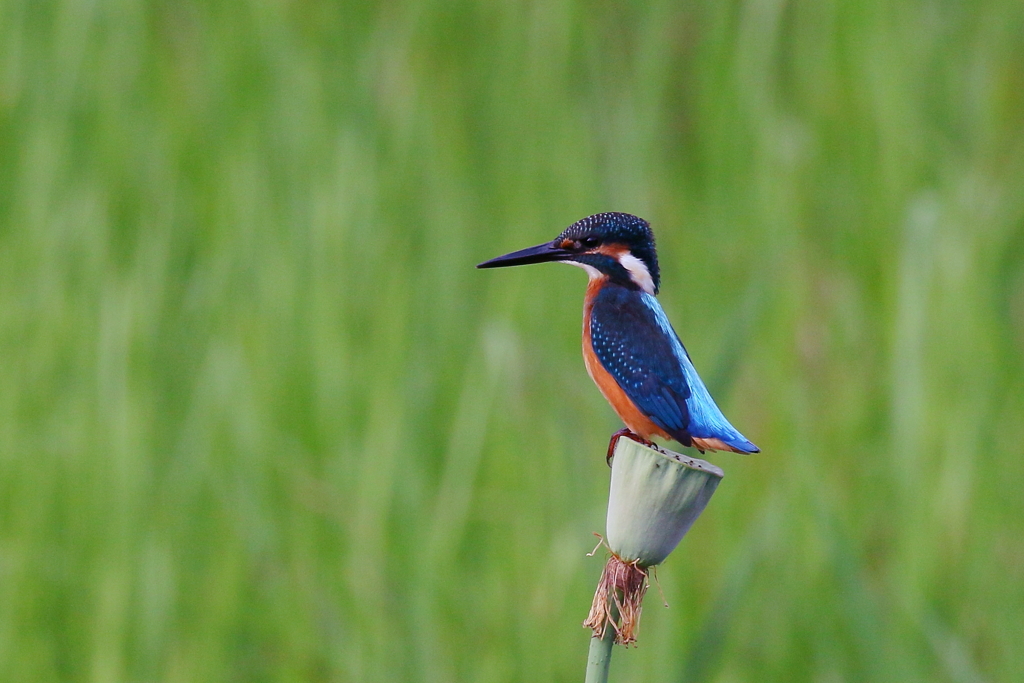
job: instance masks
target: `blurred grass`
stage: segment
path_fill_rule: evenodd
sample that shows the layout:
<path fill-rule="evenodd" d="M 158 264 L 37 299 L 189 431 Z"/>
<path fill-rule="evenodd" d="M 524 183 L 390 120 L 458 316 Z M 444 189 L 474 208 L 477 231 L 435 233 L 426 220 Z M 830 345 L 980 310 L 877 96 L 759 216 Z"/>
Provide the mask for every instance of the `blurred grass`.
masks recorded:
<path fill-rule="evenodd" d="M 578 350 L 582 276 L 568 267 L 478 273 L 476 261 L 547 239 L 579 217 L 604 209 L 640 213 L 656 225 L 664 271 L 663 302 L 728 415 L 766 452 L 754 458 L 716 457 L 729 476 L 713 504 L 659 576 L 670 610 L 649 599 L 639 649 L 615 655 L 614 680 L 1015 681 L 1024 674 L 1019 632 L 1024 612 L 1024 467 L 1024 6 L 1010 0 L 903 2 L 488 3 L 424 0 L 384 3 L 143 3 L 109 1 L 0 4 L 0 676 L 5 680 L 470 681 L 579 679 L 586 657 L 585 613 L 602 563 L 584 557 L 602 524 L 608 472 L 600 455 L 616 421 L 584 372 Z"/>

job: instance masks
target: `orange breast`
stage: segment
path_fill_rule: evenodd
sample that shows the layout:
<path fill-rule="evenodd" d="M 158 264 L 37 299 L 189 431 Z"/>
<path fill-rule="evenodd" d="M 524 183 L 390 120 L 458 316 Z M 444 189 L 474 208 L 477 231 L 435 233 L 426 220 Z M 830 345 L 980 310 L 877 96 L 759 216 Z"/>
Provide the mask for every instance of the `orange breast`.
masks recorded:
<path fill-rule="evenodd" d="M 668 439 L 673 438 L 659 427 L 639 410 L 601 363 L 594 353 L 591 334 L 591 317 L 594 299 L 606 280 L 595 278 L 588 285 L 584 306 L 583 327 L 583 354 L 587 371 L 606 399 L 629 429 L 643 438 L 648 439 L 654 435 Z"/>

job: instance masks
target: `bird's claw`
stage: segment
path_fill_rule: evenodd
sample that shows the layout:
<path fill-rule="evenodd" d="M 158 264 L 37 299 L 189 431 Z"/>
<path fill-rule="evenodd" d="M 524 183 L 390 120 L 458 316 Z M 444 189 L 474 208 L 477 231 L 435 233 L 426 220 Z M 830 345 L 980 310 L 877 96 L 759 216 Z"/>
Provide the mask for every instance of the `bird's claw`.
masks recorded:
<path fill-rule="evenodd" d="M 651 448 L 659 452 L 665 453 L 657 444 L 638 435 L 626 427 L 615 432 L 610 439 L 606 459 L 606 463 L 611 467 L 611 461 L 614 455 L 614 451 L 618 441 L 621 437 L 626 437 L 636 442 Z"/>

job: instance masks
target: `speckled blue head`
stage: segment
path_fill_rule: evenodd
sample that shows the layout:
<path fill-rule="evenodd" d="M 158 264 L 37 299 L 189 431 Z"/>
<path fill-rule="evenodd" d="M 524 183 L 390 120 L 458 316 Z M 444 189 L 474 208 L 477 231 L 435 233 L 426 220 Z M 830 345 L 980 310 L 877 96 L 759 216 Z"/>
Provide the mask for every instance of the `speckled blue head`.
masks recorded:
<path fill-rule="evenodd" d="M 646 221 L 634 215 L 617 212 L 606 212 L 592 215 L 578 221 L 567 228 L 555 239 L 555 243 L 571 241 L 588 248 L 569 260 L 593 267 L 621 284 L 640 285 L 645 276 L 649 278 L 655 295 L 660 287 L 660 275 L 653 232 Z M 633 262 L 630 257 L 638 260 L 640 264 Z M 646 272 L 638 270 L 641 264 Z"/>
<path fill-rule="evenodd" d="M 627 287 L 641 289 L 655 295 L 660 287 L 660 275 L 653 232 L 646 221 L 634 215 L 616 212 L 608 212 L 591 215 L 572 224 L 551 242 L 514 252 L 479 264 L 478 268 L 491 268 L 554 261 L 560 261 L 583 267 L 593 277 L 603 277 Z"/>

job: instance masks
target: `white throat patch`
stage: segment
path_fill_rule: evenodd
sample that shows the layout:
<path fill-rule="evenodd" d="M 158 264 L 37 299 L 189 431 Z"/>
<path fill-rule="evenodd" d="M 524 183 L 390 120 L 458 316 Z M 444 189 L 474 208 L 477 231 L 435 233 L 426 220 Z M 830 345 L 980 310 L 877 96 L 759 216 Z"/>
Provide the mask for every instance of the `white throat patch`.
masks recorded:
<path fill-rule="evenodd" d="M 600 279 L 606 277 L 602 272 L 590 265 L 571 260 L 562 261 L 565 263 L 582 268 L 586 271 L 590 280 Z"/>

